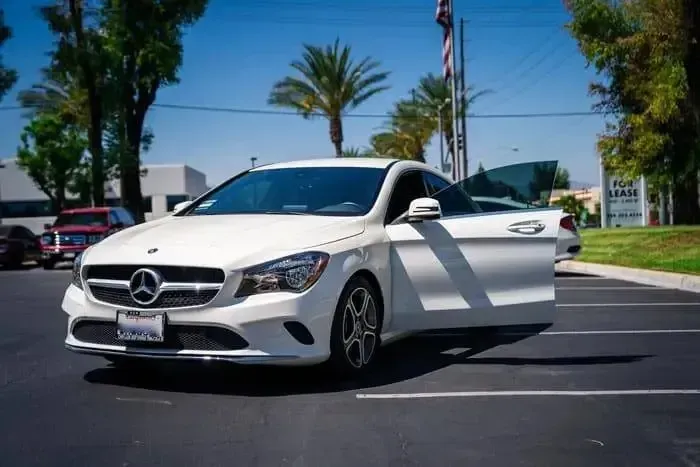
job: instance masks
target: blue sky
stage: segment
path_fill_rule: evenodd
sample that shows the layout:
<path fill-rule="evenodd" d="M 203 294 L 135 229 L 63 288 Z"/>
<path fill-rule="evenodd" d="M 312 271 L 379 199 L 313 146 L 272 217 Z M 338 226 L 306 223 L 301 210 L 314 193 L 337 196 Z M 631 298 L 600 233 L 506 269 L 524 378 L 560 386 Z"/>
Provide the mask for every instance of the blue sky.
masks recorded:
<path fill-rule="evenodd" d="M 407 96 L 423 73 L 441 71 L 441 30 L 434 20 L 436 0 L 211 0 L 205 17 L 187 32 L 180 84 L 160 91 L 156 103 L 259 109 L 267 108 L 266 99 L 274 82 L 290 73 L 289 62 L 300 55 L 302 43 L 325 45 L 337 38 L 351 45 L 357 60 L 369 54 L 390 71 L 390 90 L 368 101 L 355 111 L 364 114 L 386 114 L 395 100 Z M 477 88 L 495 91 L 476 102 L 470 111 L 476 115 L 590 111 L 593 100 L 587 95 L 588 83 L 596 79 L 563 26 L 568 18 L 560 0 L 455 0 L 455 16 L 468 20 L 466 36 L 467 80 Z M 206 173 L 210 183 L 216 183 L 249 166 L 252 155 L 261 163 L 334 155 L 325 120 L 306 121 L 302 117 L 161 109 L 151 109 L 147 122 L 156 135 L 152 149 L 143 156 L 144 163 L 186 163 Z M 558 159 L 576 181 L 597 183 L 596 135 L 604 128 L 602 116 L 578 116 L 562 118 L 471 118 L 468 123 L 468 148 L 471 173 L 481 161 L 486 168 L 528 160 Z M 2 50 L 5 63 L 19 70 L 21 80 L 0 106 L 16 106 L 16 92 L 39 80 L 39 68 L 47 64 L 46 52 L 52 47 L 52 37 L 34 10 L 41 0 L 3 0 L 7 20 L 16 35 Z M 14 157 L 22 128 L 26 123 L 19 110 L 0 111 L 0 157 Z M 371 133 L 382 124 L 383 118 L 345 118 L 345 146 L 366 146 Z M 428 149 L 428 164 L 439 164 L 437 139 Z"/>

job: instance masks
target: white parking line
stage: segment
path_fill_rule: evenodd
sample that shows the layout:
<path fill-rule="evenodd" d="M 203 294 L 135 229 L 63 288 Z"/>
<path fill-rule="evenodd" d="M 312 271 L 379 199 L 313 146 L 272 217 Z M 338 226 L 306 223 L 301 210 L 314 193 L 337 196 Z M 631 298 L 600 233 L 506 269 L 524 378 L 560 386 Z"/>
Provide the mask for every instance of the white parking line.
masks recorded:
<path fill-rule="evenodd" d="M 116 397 L 116 400 L 122 402 L 131 402 L 151 404 L 167 405 L 172 406 L 172 402 L 165 400 L 154 399 L 142 398 L 136 398 Z"/>
<path fill-rule="evenodd" d="M 651 329 L 649 330 L 591 330 L 569 331 L 544 331 L 533 335 L 552 336 L 567 335 L 634 335 L 663 334 L 700 334 L 700 329 Z M 453 337 L 466 336 L 463 333 L 421 333 L 417 337 Z M 523 332 L 504 332 L 499 335 L 512 336 L 527 336 L 534 334 Z"/>
<path fill-rule="evenodd" d="M 654 330 L 600 330 L 578 331 L 552 331 L 539 333 L 542 335 L 614 335 L 657 334 L 700 334 L 700 329 L 658 329 Z"/>
<path fill-rule="evenodd" d="M 676 306 L 687 306 L 700 307 L 700 302 L 683 302 L 661 303 L 644 302 L 644 303 L 595 303 L 560 304 L 555 305 L 561 308 L 584 307 L 597 307 L 601 308 L 606 307 L 628 307 L 655 306 L 659 307 Z"/>
<path fill-rule="evenodd" d="M 648 396 L 661 395 L 700 395 L 700 389 L 642 389 L 638 390 L 583 390 L 579 391 L 573 390 L 566 391 L 558 390 L 516 391 L 473 391 L 451 392 L 419 393 L 370 394 L 356 394 L 356 399 L 408 399 L 431 398 L 449 398 L 460 397 L 464 398 L 475 397 L 507 397 L 530 396 L 563 396 L 578 397 L 601 396 L 619 396 L 642 395 Z"/>
<path fill-rule="evenodd" d="M 650 286 L 625 286 L 619 287 L 616 286 L 612 287 L 555 287 L 556 290 L 641 290 L 639 289 L 647 290 L 661 290 L 666 291 L 671 289 L 662 288 L 658 287 Z"/>

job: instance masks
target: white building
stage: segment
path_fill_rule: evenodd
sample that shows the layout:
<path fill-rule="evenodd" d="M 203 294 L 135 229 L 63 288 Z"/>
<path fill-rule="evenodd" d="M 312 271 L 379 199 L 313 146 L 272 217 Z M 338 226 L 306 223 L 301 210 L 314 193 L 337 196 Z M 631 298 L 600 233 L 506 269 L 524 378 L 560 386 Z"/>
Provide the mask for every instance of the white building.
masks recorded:
<path fill-rule="evenodd" d="M 44 224 L 53 222 L 56 214 L 51 212 L 51 206 L 47 196 L 38 189 L 34 183 L 16 163 L 14 159 L 0 161 L 0 223 L 24 225 L 35 233 L 42 233 Z M 141 180 L 145 214 L 147 221 L 163 216 L 172 211 L 174 206 L 181 201 L 192 199 L 208 190 L 205 174 L 183 164 L 174 165 L 143 165 L 147 172 Z M 106 184 L 106 205 L 120 205 L 120 185 L 118 180 Z"/>

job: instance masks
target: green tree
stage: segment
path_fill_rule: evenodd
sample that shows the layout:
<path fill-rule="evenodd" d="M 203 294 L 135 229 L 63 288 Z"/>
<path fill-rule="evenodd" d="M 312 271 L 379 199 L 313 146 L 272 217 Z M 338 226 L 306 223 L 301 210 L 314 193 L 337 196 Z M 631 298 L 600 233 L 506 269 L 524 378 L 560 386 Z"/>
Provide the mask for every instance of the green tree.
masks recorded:
<path fill-rule="evenodd" d="M 43 81 L 33 85 L 28 89 L 18 92 L 18 102 L 29 111 L 24 116 L 30 118 L 47 113 L 60 116 L 67 124 L 76 125 L 88 134 L 90 124 L 88 103 L 85 91 L 71 74 L 62 72 L 58 66 L 42 69 Z M 105 182 L 119 178 L 119 166 L 121 155 L 126 149 L 126 142 L 123 138 L 123 122 L 118 118 L 117 103 L 112 101 L 111 106 L 105 103 L 105 117 L 102 121 L 103 149 L 103 175 Z M 92 199 L 92 163 L 87 159 L 82 162 L 80 171 L 76 173 L 68 189 L 79 197 L 82 202 L 89 204 Z M 150 147 L 153 137 L 152 130 L 145 128 L 142 138 L 141 151 L 147 151 Z"/>
<path fill-rule="evenodd" d="M 585 206 L 583 202 L 572 195 L 566 195 L 553 202 L 552 204 L 559 206 L 567 213 L 573 215 L 578 225 L 583 215 L 585 210 Z"/>
<path fill-rule="evenodd" d="M 697 175 L 700 168 L 700 127 L 697 108 L 692 102 L 697 89 L 690 85 L 692 73 L 698 65 L 689 63 L 689 29 L 683 8 L 683 0 L 632 0 L 624 2 L 615 2 L 607 0 L 569 0 L 568 5 L 572 14 L 572 21 L 568 26 L 584 56 L 606 80 L 591 85 L 591 93 L 600 99 L 596 107 L 612 116 L 597 144 L 607 170 L 633 179 L 644 174 L 654 189 L 673 184 L 676 217 L 682 223 L 700 223 L 700 205 L 690 201 L 698 198 L 698 184 Z"/>
<path fill-rule="evenodd" d="M 115 98 L 114 127 L 115 143 L 119 149 L 119 173 L 123 203 L 142 223 L 145 219 L 141 189 L 141 150 L 153 140 L 153 135 L 145 131 L 145 120 L 148 111 L 155 101 L 159 90 L 179 83 L 178 73 L 182 63 L 184 51 L 182 41 L 185 29 L 195 24 L 204 15 L 208 0 L 102 0 L 100 28 L 109 61 L 109 75 L 116 85 L 112 94 Z"/>
<path fill-rule="evenodd" d="M 448 153 L 452 154 L 454 149 L 453 140 L 453 113 L 451 103 L 451 89 L 448 83 L 441 76 L 429 73 L 420 78 L 414 97 L 416 103 L 421 109 L 421 113 L 425 115 L 425 124 L 432 128 L 433 134 L 437 134 L 438 130 L 438 116 L 442 112 L 442 133 L 440 136 L 444 139 Z M 478 91 L 472 86 L 467 86 L 466 93 L 466 111 L 481 97 L 492 92 L 491 90 L 487 90 Z M 461 109 L 457 116 L 461 119 L 465 109 Z M 459 73 L 456 78 L 459 79 Z"/>
<path fill-rule="evenodd" d="M 145 127 L 145 118 L 150 106 L 154 103 L 159 89 L 177 83 L 183 52 L 182 39 L 185 28 L 195 23 L 204 13 L 207 0 L 136 0 L 98 0 L 88 6 L 84 0 L 61 0 L 40 10 L 56 39 L 55 48 L 51 55 L 53 68 L 71 76 L 84 93 L 86 102 L 84 114 L 88 116 L 88 130 L 91 156 L 90 176 L 95 204 L 104 204 L 104 183 L 112 172 L 112 158 L 117 158 L 123 203 L 140 221 L 144 219 L 140 182 L 142 172 L 140 166 L 141 152 L 154 137 Z"/>
<path fill-rule="evenodd" d="M 554 182 L 553 189 L 562 189 L 566 190 L 570 189 L 570 175 L 568 170 L 564 168 L 558 168 L 555 177 Z"/>
<path fill-rule="evenodd" d="M 412 100 L 401 100 L 395 104 L 389 120 L 384 126 L 384 130 L 373 138 L 372 144 L 383 151 L 382 155 L 425 162 L 425 150 L 435 130 L 431 123 L 430 118 L 423 113 L 423 108 L 416 102 Z"/>
<path fill-rule="evenodd" d="M 61 116 L 55 114 L 43 113 L 34 118 L 25 128 L 21 136 L 21 145 L 17 151 L 17 158 L 18 164 L 34 182 L 39 189 L 50 199 L 54 212 L 58 212 L 64 207 L 67 189 L 80 169 L 87 146 L 87 142 L 82 131 L 75 126 L 67 124 Z"/>
<path fill-rule="evenodd" d="M 338 38 L 333 45 L 322 47 L 307 44 L 303 45 L 302 59 L 293 61 L 290 66 L 299 73 L 299 77 L 288 76 L 274 84 L 268 100 L 269 105 L 293 109 L 306 119 L 320 114 L 329 121 L 330 139 L 335 148 L 336 157 L 342 157 L 343 130 L 342 119 L 343 114 L 354 109 L 372 97 L 388 89 L 384 83 L 389 76 L 388 72 L 378 71 L 380 63 L 367 57 L 355 63 L 351 55 L 351 46 L 341 46 Z"/>
<path fill-rule="evenodd" d="M 16 82 L 18 77 L 16 71 L 3 65 L 2 55 L 0 53 L 0 102 L 4 96 L 13 86 Z M 4 11 L 0 8 L 0 48 L 8 40 L 12 37 L 12 30 L 5 24 L 4 17 Z"/>
<path fill-rule="evenodd" d="M 686 30 L 686 37 L 685 44 L 687 48 L 684 63 L 688 86 L 688 94 L 694 113 L 696 125 L 700 128 L 700 3 L 696 0 L 683 0 L 683 20 Z"/>
<path fill-rule="evenodd" d="M 342 153 L 342 157 L 374 157 L 375 155 L 371 149 L 369 148 L 349 147 L 344 148 Z"/>
<path fill-rule="evenodd" d="M 478 174 L 480 174 L 486 171 L 482 163 L 480 161 L 476 172 Z"/>
<path fill-rule="evenodd" d="M 83 0 L 58 0 L 41 8 L 40 13 L 55 38 L 54 47 L 50 54 L 51 64 L 51 73 L 62 78 L 57 80 L 60 84 L 66 84 L 64 79 L 70 77 L 76 91 L 84 95 L 85 105 L 83 116 L 87 116 L 87 128 L 90 156 L 92 198 L 96 205 L 104 205 L 104 191 L 105 175 L 103 153 L 103 136 L 105 109 L 105 97 L 108 93 L 109 88 L 113 83 L 107 72 L 108 59 L 104 49 L 104 38 L 100 28 L 99 16 L 94 8 L 86 9 Z"/>
<path fill-rule="evenodd" d="M 451 90 L 446 82 L 439 76 L 429 73 L 421 78 L 417 87 L 410 98 L 398 101 L 390 114 L 390 119 L 385 125 L 382 131 L 372 137 L 371 144 L 385 156 L 406 159 L 410 159 L 425 162 L 425 154 L 427 146 L 440 129 L 439 114 L 442 113 L 442 132 L 437 136 L 446 140 L 448 153 L 451 154 L 453 149 L 452 118 L 452 109 L 450 103 Z M 490 92 L 489 90 L 475 92 L 473 87 L 468 87 L 466 101 L 467 109 L 480 97 Z"/>

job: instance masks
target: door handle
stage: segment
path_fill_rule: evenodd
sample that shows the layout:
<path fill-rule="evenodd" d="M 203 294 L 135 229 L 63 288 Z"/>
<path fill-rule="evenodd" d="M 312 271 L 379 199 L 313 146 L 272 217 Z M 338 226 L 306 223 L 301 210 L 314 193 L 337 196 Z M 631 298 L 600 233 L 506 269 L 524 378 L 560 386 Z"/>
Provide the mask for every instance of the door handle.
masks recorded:
<path fill-rule="evenodd" d="M 527 235 L 532 235 L 537 234 L 543 231 L 546 226 L 540 221 L 525 221 L 523 222 L 519 222 L 511 225 L 507 228 L 510 232 Z"/>

